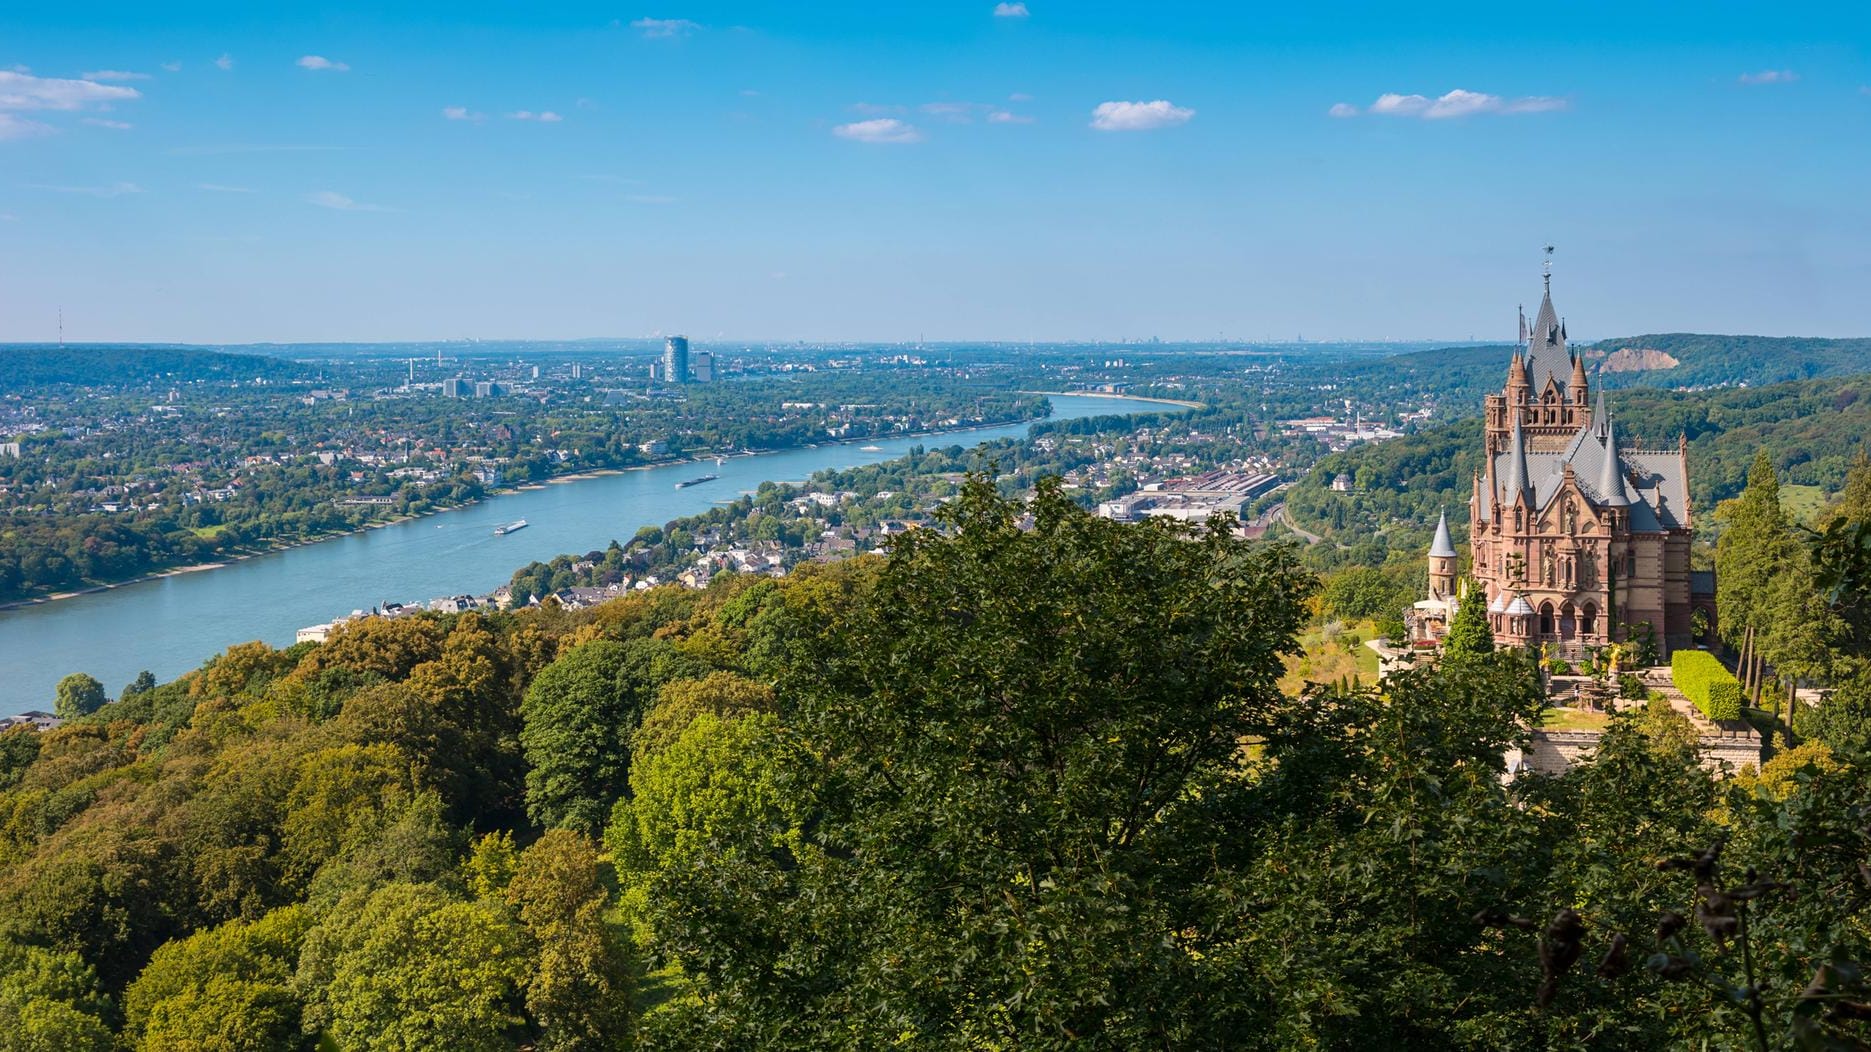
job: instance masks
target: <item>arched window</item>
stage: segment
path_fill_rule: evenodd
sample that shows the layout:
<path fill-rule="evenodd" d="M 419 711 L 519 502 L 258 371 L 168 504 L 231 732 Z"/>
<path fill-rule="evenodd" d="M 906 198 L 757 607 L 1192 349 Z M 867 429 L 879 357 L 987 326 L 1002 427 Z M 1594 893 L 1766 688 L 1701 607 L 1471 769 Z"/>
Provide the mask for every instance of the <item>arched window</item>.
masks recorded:
<path fill-rule="evenodd" d="M 1542 636 L 1550 636 L 1554 634 L 1554 610 L 1551 602 L 1543 602 L 1539 608 L 1539 631 Z"/>
<path fill-rule="evenodd" d="M 1597 631 L 1597 608 L 1593 602 L 1587 601 L 1582 608 L 1581 630 L 1584 636 L 1594 636 Z"/>
<path fill-rule="evenodd" d="M 1575 611 L 1569 600 L 1561 606 L 1559 624 L 1559 635 L 1562 639 L 1569 640 L 1575 637 L 1577 630 Z"/>

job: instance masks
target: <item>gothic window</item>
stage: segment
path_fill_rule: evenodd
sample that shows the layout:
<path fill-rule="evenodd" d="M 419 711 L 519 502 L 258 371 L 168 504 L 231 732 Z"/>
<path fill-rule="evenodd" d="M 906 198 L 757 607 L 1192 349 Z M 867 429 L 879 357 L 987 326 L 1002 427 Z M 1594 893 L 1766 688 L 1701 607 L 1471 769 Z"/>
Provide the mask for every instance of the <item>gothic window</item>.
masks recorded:
<path fill-rule="evenodd" d="M 1542 636 L 1551 636 L 1554 632 L 1554 610 L 1551 602 L 1543 602 L 1539 609 L 1539 631 Z"/>
<path fill-rule="evenodd" d="M 1597 609 L 1594 603 L 1587 601 L 1582 608 L 1581 630 L 1585 636 L 1593 636 L 1597 630 Z"/>
<path fill-rule="evenodd" d="M 1627 580 L 1635 579 L 1637 573 L 1636 566 L 1636 556 L 1634 550 L 1626 551 L 1625 560 L 1625 575 Z"/>

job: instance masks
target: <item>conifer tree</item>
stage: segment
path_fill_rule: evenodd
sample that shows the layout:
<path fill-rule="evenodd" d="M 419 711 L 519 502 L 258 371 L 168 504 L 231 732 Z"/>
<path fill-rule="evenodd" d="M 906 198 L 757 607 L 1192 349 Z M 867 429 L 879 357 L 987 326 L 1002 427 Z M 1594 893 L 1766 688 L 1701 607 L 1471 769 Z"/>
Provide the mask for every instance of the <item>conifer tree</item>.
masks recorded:
<path fill-rule="evenodd" d="M 1484 592 L 1470 580 L 1462 590 L 1464 598 L 1460 603 L 1443 642 L 1443 653 L 1446 658 L 1458 660 L 1465 657 L 1493 653 L 1495 646 L 1483 600 Z"/>

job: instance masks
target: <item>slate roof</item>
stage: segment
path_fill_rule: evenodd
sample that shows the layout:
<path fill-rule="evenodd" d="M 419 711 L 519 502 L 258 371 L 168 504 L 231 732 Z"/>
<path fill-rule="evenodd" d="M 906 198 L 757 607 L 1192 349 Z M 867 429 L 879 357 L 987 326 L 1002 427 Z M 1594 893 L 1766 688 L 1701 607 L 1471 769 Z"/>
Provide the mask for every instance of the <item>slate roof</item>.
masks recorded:
<path fill-rule="evenodd" d="M 1550 294 L 1550 276 L 1538 313 L 1530 329 L 1526 366 L 1530 389 L 1536 399 L 1545 389 L 1549 378 L 1556 382 L 1561 393 L 1566 392 L 1572 373 L 1573 363 L 1567 345 L 1563 322 L 1557 316 Z"/>
<path fill-rule="evenodd" d="M 1437 528 L 1429 555 L 1431 557 L 1442 557 L 1453 558 L 1457 556 L 1448 527 L 1445 511 L 1440 515 Z"/>
<path fill-rule="evenodd" d="M 1525 452 L 1517 433 L 1513 447 L 1495 456 L 1495 477 L 1508 480 L 1502 489 L 1501 503 L 1512 504 L 1517 474 L 1522 473 L 1532 492 L 1532 507 L 1545 509 L 1563 485 L 1566 465 L 1570 462 L 1578 488 L 1595 507 L 1628 506 L 1632 531 L 1655 532 L 1687 526 L 1684 517 L 1689 506 L 1685 464 L 1678 452 L 1631 450 L 1617 446 L 1614 423 L 1602 403 L 1593 423 L 1579 431 L 1563 452 Z"/>

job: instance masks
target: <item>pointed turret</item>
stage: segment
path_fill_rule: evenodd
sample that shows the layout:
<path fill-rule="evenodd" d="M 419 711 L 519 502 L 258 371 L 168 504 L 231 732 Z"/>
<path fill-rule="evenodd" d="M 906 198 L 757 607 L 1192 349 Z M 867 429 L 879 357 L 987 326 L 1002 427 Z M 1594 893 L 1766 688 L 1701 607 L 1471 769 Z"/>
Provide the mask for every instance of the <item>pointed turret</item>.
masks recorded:
<path fill-rule="evenodd" d="M 1533 499 L 1530 489 L 1524 437 L 1517 419 L 1512 428 L 1509 453 L 1508 472 L 1502 503 L 1511 505 L 1518 500 L 1523 501 L 1531 508 Z"/>
<path fill-rule="evenodd" d="M 1609 415 L 1606 409 L 1604 392 L 1602 388 L 1598 393 L 1591 420 L 1594 434 L 1602 438 L 1605 433 L 1609 419 Z"/>
<path fill-rule="evenodd" d="M 1618 453 L 1614 425 L 1607 414 L 1603 420 L 1604 458 L 1597 484 L 1602 504 L 1608 507 L 1629 507 L 1631 501 L 1624 485 L 1622 465 Z"/>
<path fill-rule="evenodd" d="M 1454 547 L 1444 512 L 1440 515 L 1438 524 L 1429 554 L 1433 558 L 1454 558 L 1458 556 Z"/>
<path fill-rule="evenodd" d="M 1569 394 L 1574 405 L 1584 405 L 1588 396 L 1588 381 L 1583 364 L 1583 356 L 1574 353 L 1572 374 L 1569 383 Z"/>
<path fill-rule="evenodd" d="M 1517 404 L 1525 402 L 1529 385 L 1527 359 L 1517 350 L 1511 359 L 1506 380 L 1508 404 Z"/>

